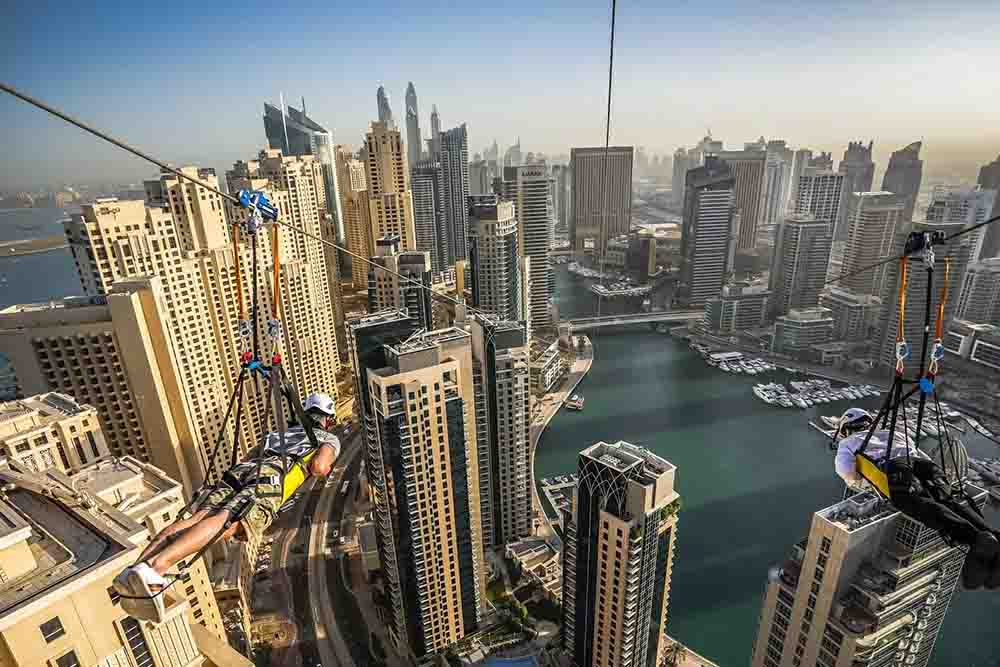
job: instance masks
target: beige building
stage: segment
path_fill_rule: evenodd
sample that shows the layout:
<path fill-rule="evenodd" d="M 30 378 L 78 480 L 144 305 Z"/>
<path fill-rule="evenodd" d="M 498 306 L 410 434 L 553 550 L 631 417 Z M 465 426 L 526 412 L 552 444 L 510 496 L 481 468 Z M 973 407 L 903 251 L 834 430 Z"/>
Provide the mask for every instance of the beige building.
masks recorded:
<path fill-rule="evenodd" d="M 527 259 L 530 320 L 533 329 L 551 325 L 550 301 L 553 288 L 553 277 L 550 260 L 552 217 L 552 207 L 549 192 L 549 179 L 545 165 L 536 165 L 505 167 L 503 171 L 503 198 L 514 202 L 514 213 L 518 222 L 518 246 L 520 255 Z"/>
<path fill-rule="evenodd" d="M 398 236 L 403 250 L 416 250 L 416 240 L 412 195 L 410 187 L 410 175 L 404 143 L 398 129 L 384 122 L 372 122 L 365 143 L 365 149 L 367 172 L 366 176 L 370 225 L 372 229 L 372 238 L 377 239 L 386 236 Z"/>
<path fill-rule="evenodd" d="M 91 405 L 81 405 L 69 396 L 54 391 L 24 399 L 0 404 L 0 456 L 18 464 L 24 469 L 37 472 L 49 467 L 56 467 L 64 472 L 93 462 L 110 454 L 100 424 L 97 412 Z"/>
<path fill-rule="evenodd" d="M 563 554 L 563 646 L 577 667 L 639 667 L 662 664 L 668 642 L 665 634 L 680 496 L 674 489 L 676 467 L 643 448 L 621 441 L 614 443 L 598 442 L 579 454 L 578 481 L 571 507 L 564 515 L 565 535 Z"/>
<path fill-rule="evenodd" d="M 603 261 L 607 243 L 611 239 L 629 232 L 631 219 L 633 151 L 633 146 L 614 146 L 606 149 L 601 147 L 571 148 L 570 160 L 573 200 L 570 233 L 571 246 L 577 255 L 593 254 L 595 261 Z"/>
<path fill-rule="evenodd" d="M 150 539 L 175 520 L 186 506 L 182 484 L 171 479 L 154 466 L 140 462 L 130 457 L 107 459 L 88 465 L 70 476 L 75 488 L 98 498 L 111 505 L 147 529 Z M 204 558 L 198 558 L 179 574 L 181 578 L 174 586 L 176 597 L 184 597 L 189 603 L 188 622 L 201 624 L 221 640 L 226 641 L 227 636 L 209 577 Z"/>
<path fill-rule="evenodd" d="M 731 151 L 721 150 L 716 155 L 727 163 L 734 180 L 734 198 L 736 209 L 740 214 L 736 250 L 751 250 L 755 247 L 758 228 L 763 224 L 765 213 L 766 179 L 766 152 L 762 150 Z"/>
<path fill-rule="evenodd" d="M 199 484 L 205 464 L 197 450 L 191 416 L 182 397 L 182 368 L 169 343 L 168 311 L 160 277 L 118 282 L 108 296 L 67 298 L 53 303 L 13 306 L 0 312 L 0 350 L 11 362 L 18 378 L 18 393 L 29 396 L 54 390 L 94 407 L 111 455 L 132 456 L 140 461 L 153 463 L 190 490 Z"/>
<path fill-rule="evenodd" d="M 120 600 L 111 588 L 113 577 L 135 560 L 141 548 L 151 537 L 151 521 L 162 522 L 162 515 L 149 517 L 142 523 L 97 495 L 74 489 L 72 481 L 54 467 L 28 479 L 35 489 L 46 489 L 45 495 L 18 483 L 0 498 L 0 516 L 4 518 L 0 539 L 0 566 L 4 575 L 0 587 L 0 664 L 27 667 L 135 667 L 248 667 L 252 664 L 219 639 L 204 611 L 197 623 L 191 621 L 197 611 L 205 609 L 203 601 L 193 613 L 189 600 L 172 590 L 166 594 L 167 613 L 164 622 L 156 625 L 135 620 L 121 611 Z M 133 460 L 124 465 L 139 465 Z M 178 582 L 176 588 L 190 583 Z"/>
<path fill-rule="evenodd" d="M 769 572 L 752 657 L 752 667 L 872 667 L 886 665 L 927 666 L 965 560 L 964 548 L 945 545 L 939 534 L 897 511 L 871 493 L 858 494 L 813 514 L 808 536 L 794 546 L 788 559 Z M 966 487 L 981 507 L 988 496 L 983 490 L 970 486 Z"/>
<path fill-rule="evenodd" d="M 904 220 L 905 201 L 891 192 L 855 192 L 848 197 L 847 230 L 847 240 L 842 267 L 843 274 L 858 272 L 839 281 L 838 285 L 857 294 L 881 296 L 887 269 L 885 265 L 866 271 L 859 270 L 901 252 L 900 236 L 909 220 Z"/>
<path fill-rule="evenodd" d="M 337 177 L 338 194 L 340 201 L 347 247 L 350 252 L 363 258 L 374 255 L 374 239 L 369 217 L 366 172 L 366 163 L 356 159 L 353 152 L 346 146 L 338 145 L 335 152 L 335 166 Z M 367 286 L 368 265 L 356 257 L 352 257 L 352 281 L 356 290 Z"/>
<path fill-rule="evenodd" d="M 400 252 L 398 237 L 383 238 L 376 241 L 376 254 L 371 257 L 368 280 L 368 313 L 374 313 L 388 309 L 397 309 L 405 311 L 412 317 L 418 319 L 424 329 L 433 329 L 432 286 L 431 259 L 429 252 L 413 250 Z"/>
<path fill-rule="evenodd" d="M 399 653 L 417 658 L 442 650 L 476 629 L 486 609 L 472 353 L 469 333 L 454 328 L 419 334 L 416 323 L 400 312 L 386 311 L 352 323 L 352 348 L 368 454 L 367 458 L 379 552 L 392 611 L 386 620 L 389 635 Z"/>

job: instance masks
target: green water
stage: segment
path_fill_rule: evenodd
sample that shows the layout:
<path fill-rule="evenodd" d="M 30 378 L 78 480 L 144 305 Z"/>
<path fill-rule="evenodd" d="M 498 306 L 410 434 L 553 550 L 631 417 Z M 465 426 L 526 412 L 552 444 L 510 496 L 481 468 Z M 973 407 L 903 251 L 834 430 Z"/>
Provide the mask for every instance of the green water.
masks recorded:
<path fill-rule="evenodd" d="M 725 667 L 748 664 L 768 568 L 787 557 L 793 544 L 807 534 L 812 512 L 839 500 L 842 488 L 832 471 L 832 461 L 822 436 L 808 427 L 807 420 L 821 414 L 837 414 L 849 405 L 844 401 L 817 408 L 788 410 L 769 406 L 753 398 L 750 387 L 760 379 L 726 374 L 710 368 L 684 344 L 663 335 L 638 329 L 626 333 L 602 334 L 595 339 L 595 363 L 578 390 L 586 397 L 586 409 L 579 413 L 562 411 L 555 417 L 539 443 L 535 459 L 535 479 L 575 471 L 577 452 L 599 440 L 625 440 L 647 447 L 677 465 L 677 485 L 683 501 L 671 590 L 668 632 Z M 941 632 L 932 665 L 975 667 L 1000 664 L 1000 635 L 995 630 L 1000 613 L 1000 593 L 958 593 Z M 563 269 L 557 272 L 557 301 L 564 316 L 584 314 L 592 308 L 591 294 Z M 973 455 L 997 455 L 1000 449 L 976 435 L 966 442 Z M 993 512 L 992 522 L 1000 524 L 1000 516 Z"/>

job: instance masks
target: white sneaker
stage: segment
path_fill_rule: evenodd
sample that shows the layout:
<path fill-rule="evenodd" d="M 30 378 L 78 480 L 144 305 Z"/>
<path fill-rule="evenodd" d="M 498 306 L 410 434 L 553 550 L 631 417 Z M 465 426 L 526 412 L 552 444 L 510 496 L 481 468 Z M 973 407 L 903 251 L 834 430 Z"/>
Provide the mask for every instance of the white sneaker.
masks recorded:
<path fill-rule="evenodd" d="M 134 618 L 160 624 L 163 620 L 165 615 L 164 593 L 161 592 L 166 581 L 146 563 L 140 563 L 121 572 L 114 580 L 113 587 L 121 596 L 121 605 L 123 610 Z M 152 586 L 158 586 L 157 591 L 153 590 Z"/>

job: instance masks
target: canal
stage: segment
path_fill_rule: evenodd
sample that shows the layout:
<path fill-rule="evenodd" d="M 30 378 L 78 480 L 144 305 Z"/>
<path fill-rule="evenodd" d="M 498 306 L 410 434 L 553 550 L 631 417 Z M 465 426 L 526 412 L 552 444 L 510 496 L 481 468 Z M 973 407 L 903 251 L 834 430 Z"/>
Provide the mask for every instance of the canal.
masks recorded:
<path fill-rule="evenodd" d="M 827 403 L 822 409 L 790 410 L 769 406 L 753 398 L 751 387 L 757 379 L 726 374 L 710 368 L 683 343 L 639 327 L 629 331 L 595 336 L 595 364 L 577 391 L 587 398 L 584 412 L 560 411 L 543 435 L 535 455 L 536 479 L 575 471 L 577 452 L 598 440 L 624 440 L 647 447 L 677 465 L 677 485 L 683 501 L 671 590 L 668 632 L 725 667 L 748 664 L 768 568 L 788 556 L 793 544 L 807 534 L 812 512 L 839 500 L 841 491 L 824 438 L 806 424 L 820 414 L 839 414 L 849 403 Z M 1000 612 L 1000 593 L 958 593 L 942 630 L 932 663 L 939 667 L 1000 665 L 1000 635 L 994 631 Z M 582 280 L 556 267 L 557 302 L 563 318 L 591 314 L 594 301 Z M 972 455 L 998 455 L 997 446 L 975 435 L 965 438 Z M 772 379 L 787 382 L 788 377 L 777 373 Z M 995 511 L 991 521 L 1000 523 Z"/>

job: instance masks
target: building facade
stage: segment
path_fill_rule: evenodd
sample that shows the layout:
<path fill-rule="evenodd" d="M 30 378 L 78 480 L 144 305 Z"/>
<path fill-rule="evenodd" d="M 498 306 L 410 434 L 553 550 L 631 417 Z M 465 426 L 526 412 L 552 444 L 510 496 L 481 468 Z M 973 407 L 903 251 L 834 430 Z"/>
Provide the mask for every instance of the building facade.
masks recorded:
<path fill-rule="evenodd" d="M 870 295 L 860 295 L 834 285 L 828 287 L 821 293 L 819 305 L 829 310 L 833 321 L 833 340 L 854 343 L 873 340 L 878 334 L 878 327 L 882 304 L 882 300 L 878 297 Z"/>
<path fill-rule="evenodd" d="M 414 224 L 412 194 L 410 188 L 410 170 L 401 134 L 392 124 L 380 121 L 371 123 L 365 143 L 367 193 L 368 197 L 368 216 L 373 241 L 384 236 L 399 236 L 403 250 L 416 249 L 416 234 Z"/>
<path fill-rule="evenodd" d="M 337 176 L 337 185 L 347 249 L 353 254 L 351 275 L 354 288 L 358 289 L 367 284 L 367 265 L 356 257 L 371 257 L 374 253 L 374 238 L 371 225 L 367 191 L 366 162 L 357 159 L 349 147 L 339 144 L 334 151 L 335 168 Z"/>
<path fill-rule="evenodd" d="M 843 196 L 839 211 L 839 218 L 835 232 L 835 241 L 848 241 L 848 236 L 851 197 L 855 193 L 872 192 L 875 165 L 872 159 L 873 142 L 869 142 L 866 147 L 861 141 L 852 142 L 848 146 L 838 167 L 838 171 L 844 175 Z"/>
<path fill-rule="evenodd" d="M 977 181 L 980 188 L 984 190 L 991 190 L 997 193 L 994 201 L 994 205 L 989 217 L 995 217 L 1000 216 L 1000 155 L 996 160 L 981 167 Z M 985 234 L 983 247 L 980 254 L 980 259 L 1000 256 L 1000 226 L 995 224 L 988 227 Z"/>
<path fill-rule="evenodd" d="M 705 302 L 705 314 L 702 324 L 711 333 L 730 334 L 764 327 L 767 320 L 769 301 L 773 295 L 766 284 L 733 283 L 723 286 L 720 296 Z"/>
<path fill-rule="evenodd" d="M 564 516 L 565 535 L 563 554 L 563 648 L 579 667 L 647 667 L 661 664 L 667 642 L 665 633 L 679 500 L 675 487 L 676 467 L 644 449 L 622 441 L 615 443 L 598 442 L 580 453 L 578 461 L 578 481 L 571 508 Z"/>
<path fill-rule="evenodd" d="M 476 629 L 486 607 L 472 353 L 469 334 L 456 328 L 416 334 L 416 324 L 402 313 L 386 311 L 351 323 L 352 355 L 354 361 L 379 549 L 391 611 L 386 621 L 390 638 L 399 653 L 417 658 L 443 649 Z"/>
<path fill-rule="evenodd" d="M 398 237 L 380 238 L 376 243 L 376 254 L 371 259 L 368 287 L 368 312 L 373 313 L 388 309 L 405 311 L 427 331 L 433 328 L 431 294 L 432 280 L 431 263 L 429 253 L 417 251 L 400 251 Z"/>
<path fill-rule="evenodd" d="M 602 147 L 571 148 L 570 169 L 572 173 L 573 211 L 570 227 L 570 241 L 575 252 L 579 255 L 591 252 L 599 262 L 604 253 L 608 240 L 628 232 L 630 228 L 632 196 L 633 146 L 617 146 L 606 149 Z"/>
<path fill-rule="evenodd" d="M 551 216 L 548 181 L 545 167 L 540 165 L 505 167 L 503 174 L 502 193 L 503 198 L 513 202 L 518 223 L 520 252 L 529 261 L 529 308 L 532 327 L 544 327 L 552 323 L 549 308 L 553 285 L 553 278 L 550 263 L 550 252 L 549 233 Z"/>
<path fill-rule="evenodd" d="M 727 163 L 709 156 L 703 166 L 688 170 L 682 222 L 680 283 L 681 281 L 681 302 L 687 307 L 697 307 L 718 296 L 732 269 L 737 231 L 734 194 L 734 177 Z"/>
<path fill-rule="evenodd" d="M 762 150 L 724 151 L 717 152 L 716 156 L 724 161 L 729 167 L 733 180 L 734 203 L 740 217 L 740 223 L 737 232 L 737 250 L 751 250 L 756 246 L 758 228 L 763 224 L 766 210 L 766 152 Z"/>
<path fill-rule="evenodd" d="M 444 183 L 441 162 L 427 160 L 415 164 L 411 172 L 411 186 L 414 208 L 414 222 L 416 238 L 416 250 L 430 254 L 433 271 L 437 272 L 445 270 L 448 266 L 447 258 L 448 236 L 445 218 Z"/>
<path fill-rule="evenodd" d="M 847 242 L 843 262 L 843 272 L 850 275 L 839 281 L 839 285 L 859 294 L 881 296 L 886 274 L 886 264 L 867 271 L 863 269 L 901 252 L 900 236 L 908 222 L 904 220 L 905 202 L 892 192 L 862 192 L 852 194 L 849 203 Z"/>
<path fill-rule="evenodd" d="M 410 165 L 416 165 L 421 159 L 421 152 L 423 148 L 423 142 L 420 129 L 419 118 L 418 103 L 414 85 L 412 81 L 408 83 L 405 95 L 406 112 L 407 146 L 408 157 Z"/>
<path fill-rule="evenodd" d="M 111 454 L 100 426 L 98 414 L 93 406 L 78 403 L 70 396 L 52 391 L 15 401 L 0 403 L 0 456 L 28 471 L 37 472 L 49 467 L 55 467 L 64 473 L 86 465 Z"/>
<path fill-rule="evenodd" d="M 1000 326 L 1000 257 L 994 257 L 970 264 L 963 277 L 957 305 L 955 311 L 955 317 L 978 323 L 987 323 Z"/>
<path fill-rule="evenodd" d="M 829 343 L 833 335 L 833 319 L 828 309 L 820 307 L 799 310 L 792 310 L 776 319 L 772 352 L 803 360 L 810 360 L 814 354 L 813 346 Z"/>
<path fill-rule="evenodd" d="M 439 160 L 442 168 L 444 222 L 447 241 L 444 263 L 442 269 L 452 266 L 457 261 L 465 261 L 468 256 L 467 240 L 468 234 L 468 213 L 467 204 L 470 191 L 469 177 L 468 138 L 465 123 L 460 126 L 440 133 L 439 144 L 439 152 L 435 159 Z"/>
<path fill-rule="evenodd" d="M 771 313 L 774 317 L 788 313 L 792 309 L 801 309 L 817 306 L 826 279 L 833 239 L 833 222 L 829 219 L 817 219 L 813 214 L 790 214 L 784 218 L 776 233 L 770 273 L 770 288 L 772 295 L 770 302 Z"/>
<path fill-rule="evenodd" d="M 520 235 L 513 202 L 501 200 L 494 195 L 472 196 L 469 202 L 469 246 L 472 305 L 479 310 L 492 314 L 502 320 L 530 322 L 528 278 L 530 277 L 526 259 L 521 254 L 519 242 Z"/>
<path fill-rule="evenodd" d="M 981 223 L 990 217 L 994 209 L 998 192 L 994 190 L 985 190 L 978 187 L 972 188 L 949 189 L 945 191 L 935 191 L 926 213 L 926 221 L 939 224 L 956 223 L 969 226 Z M 986 238 L 991 229 L 992 225 L 971 233 L 975 237 L 972 260 L 985 257 Z"/>
<path fill-rule="evenodd" d="M 898 512 L 870 492 L 853 496 L 813 514 L 808 536 L 794 546 L 789 558 L 769 572 L 753 652 L 752 667 L 795 667 L 818 664 L 827 667 L 873 667 L 885 665 L 927 666 L 957 584 L 965 556 L 963 548 L 945 545 L 939 533 Z M 985 503 L 986 492 L 967 486 L 979 506 Z"/>
<path fill-rule="evenodd" d="M 810 166 L 805 166 L 800 174 L 795 191 L 795 197 L 790 207 L 795 214 L 811 214 L 818 220 L 830 222 L 831 234 L 840 216 L 840 208 L 843 198 L 844 174 L 824 169 L 820 169 Z"/>
<path fill-rule="evenodd" d="M 479 462 L 479 482 L 484 550 L 499 547 L 532 534 L 534 512 L 531 467 L 530 424 L 531 378 L 530 374 L 531 356 L 525 328 L 521 322 L 506 322 L 478 315 L 471 326 L 476 406 L 476 421 Z"/>
<path fill-rule="evenodd" d="M 894 193 L 900 197 L 903 202 L 903 220 L 910 223 L 913 219 L 913 213 L 921 183 L 923 161 L 918 157 L 923 143 L 918 141 L 910 144 L 903 148 L 892 153 L 885 173 L 883 177 L 882 190 Z"/>

